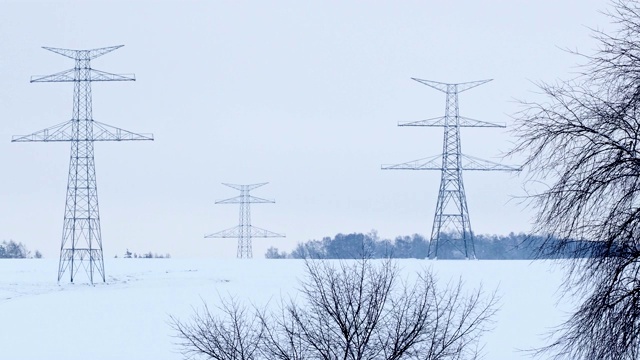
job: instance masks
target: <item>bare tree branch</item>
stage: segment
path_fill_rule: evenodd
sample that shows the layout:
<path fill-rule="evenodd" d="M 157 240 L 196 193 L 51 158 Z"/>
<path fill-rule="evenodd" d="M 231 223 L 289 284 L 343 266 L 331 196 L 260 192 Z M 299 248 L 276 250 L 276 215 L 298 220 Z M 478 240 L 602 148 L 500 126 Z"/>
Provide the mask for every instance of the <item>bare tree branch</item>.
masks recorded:
<path fill-rule="evenodd" d="M 543 191 L 530 191 L 532 204 L 537 208 L 536 232 L 549 238 L 538 250 L 542 258 L 568 251 L 573 252 L 575 260 L 566 263 L 568 271 L 564 290 L 582 296 L 582 303 L 568 321 L 559 328 L 552 343 L 537 353 L 544 356 L 551 354 L 557 359 L 637 359 L 640 348 L 640 312 L 639 308 L 640 232 L 640 7 L 637 1 L 618 0 L 612 2 L 613 10 L 607 14 L 619 30 L 611 34 L 593 30 L 600 47 L 594 55 L 577 54 L 586 60 L 579 77 L 554 84 L 538 84 L 548 102 L 522 102 L 523 110 L 516 115 L 517 125 L 515 135 L 520 139 L 511 153 L 526 155 L 525 169 L 529 170 L 529 181 L 549 184 Z"/>
<path fill-rule="evenodd" d="M 211 311 L 207 304 L 203 302 L 202 310 L 195 309 L 190 322 L 182 322 L 172 315 L 169 322 L 176 332 L 179 340 L 177 344 L 185 358 L 192 359 L 203 357 L 208 359 L 225 360 L 247 360 L 258 359 L 257 353 L 264 331 L 263 324 L 256 318 L 248 315 L 248 308 L 232 297 L 227 299 L 220 297 L 220 304 L 216 309 L 215 313 Z"/>
<path fill-rule="evenodd" d="M 374 261 L 365 257 L 355 261 L 332 262 L 324 260 L 306 260 L 306 277 L 300 282 L 299 296 L 280 301 L 277 312 L 254 308 L 250 312 L 234 298 L 222 301 L 220 318 L 211 313 L 206 306 L 194 315 L 188 324 L 171 318 L 184 355 L 188 357 L 201 356 L 214 359 L 260 359 L 303 360 L 307 359 L 346 360 L 410 359 L 421 360 L 464 360 L 477 358 L 481 337 L 488 330 L 496 310 L 497 298 L 495 294 L 485 295 L 482 288 L 466 294 L 461 279 L 440 289 L 432 272 L 425 270 L 415 276 L 415 281 L 402 280 L 397 265 L 390 260 Z"/>

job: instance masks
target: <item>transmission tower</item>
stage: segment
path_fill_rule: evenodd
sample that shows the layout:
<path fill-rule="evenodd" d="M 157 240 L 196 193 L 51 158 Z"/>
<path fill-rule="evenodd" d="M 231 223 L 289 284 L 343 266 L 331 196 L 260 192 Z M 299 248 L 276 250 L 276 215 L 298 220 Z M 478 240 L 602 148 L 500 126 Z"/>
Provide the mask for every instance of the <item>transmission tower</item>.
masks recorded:
<path fill-rule="evenodd" d="M 520 171 L 517 167 L 504 165 L 463 154 L 461 150 L 460 127 L 505 128 L 504 124 L 486 122 L 465 117 L 459 116 L 458 94 L 492 80 L 485 80 L 463 83 L 451 84 L 413 78 L 412 79 L 444 93 L 446 97 L 445 116 L 413 122 L 398 123 L 399 126 L 444 127 L 443 153 L 435 156 L 399 164 L 382 166 L 382 170 L 436 170 L 441 171 L 441 180 L 429 246 L 429 258 L 437 258 L 440 241 L 451 241 L 452 245 L 463 253 L 467 259 L 476 259 L 473 237 L 462 176 L 462 170 L 491 171 Z M 448 236 L 453 233 L 453 237 Z"/>
<path fill-rule="evenodd" d="M 91 82 L 100 81 L 135 81 L 135 75 L 121 75 L 108 73 L 91 68 L 91 60 L 115 50 L 124 45 L 88 50 L 75 50 L 44 47 L 44 49 L 75 60 L 74 68 L 46 76 L 33 76 L 30 82 L 70 82 L 74 83 L 73 106 L 73 114 L 71 120 L 27 135 L 13 137 L 12 142 L 71 142 L 71 151 L 58 275 L 58 282 L 68 269 L 72 283 L 79 269 L 83 268 L 93 285 L 95 272 L 105 282 L 105 276 L 94 158 L 94 141 L 118 141 L 153 140 L 153 134 L 138 134 L 95 121 L 92 116 Z"/>
<path fill-rule="evenodd" d="M 240 185 L 223 183 L 223 185 L 233 188 L 241 192 L 239 196 L 223 200 L 216 201 L 216 204 L 240 204 L 239 217 L 239 225 L 213 234 L 206 235 L 205 238 L 238 238 L 237 258 L 252 258 L 252 238 L 270 238 L 285 237 L 285 235 L 272 232 L 268 230 L 262 229 L 251 225 L 250 203 L 275 203 L 275 201 L 256 197 L 250 195 L 249 191 L 267 184 L 263 183 L 247 185 Z"/>

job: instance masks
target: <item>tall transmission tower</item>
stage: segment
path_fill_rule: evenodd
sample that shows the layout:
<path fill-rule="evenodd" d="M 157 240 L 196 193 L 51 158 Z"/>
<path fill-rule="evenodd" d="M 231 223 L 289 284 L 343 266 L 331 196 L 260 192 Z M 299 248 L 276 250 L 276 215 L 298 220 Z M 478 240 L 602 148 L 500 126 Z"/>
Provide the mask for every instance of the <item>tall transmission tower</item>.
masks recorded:
<path fill-rule="evenodd" d="M 29 135 L 14 136 L 11 142 L 71 142 L 71 150 L 58 274 L 58 282 L 68 269 L 72 283 L 79 269 L 83 268 L 93 285 L 95 273 L 105 282 L 105 276 L 94 157 L 94 141 L 120 141 L 153 140 L 153 135 L 134 133 L 93 120 L 92 113 L 92 102 L 91 83 L 97 81 L 134 81 L 136 76 L 129 74 L 124 75 L 112 74 L 91 68 L 91 60 L 106 54 L 124 45 L 87 50 L 75 50 L 43 47 L 47 50 L 75 60 L 74 68 L 46 76 L 33 76 L 30 82 L 70 82 L 74 84 L 73 103 L 73 112 L 71 120 L 36 132 Z"/>
<path fill-rule="evenodd" d="M 491 81 L 491 79 L 464 83 L 452 84 L 412 78 L 414 80 L 446 94 L 445 116 L 413 122 L 400 122 L 399 126 L 444 127 L 443 153 L 435 156 L 393 165 L 383 165 L 382 170 L 436 170 L 441 171 L 441 179 L 438 197 L 429 246 L 429 258 L 437 258 L 440 242 L 449 241 L 457 249 L 462 252 L 467 259 L 476 257 L 471 226 L 462 175 L 462 170 L 489 171 L 520 171 L 518 167 L 504 165 L 463 154 L 461 150 L 460 127 L 505 128 L 504 124 L 486 122 L 465 117 L 459 115 L 458 94 Z"/>
<path fill-rule="evenodd" d="M 223 183 L 223 185 L 233 188 L 240 191 L 240 195 L 232 198 L 216 201 L 216 204 L 240 204 L 239 217 L 239 225 L 222 231 L 206 235 L 205 238 L 238 238 L 237 253 L 237 258 L 252 258 L 252 238 L 270 238 L 285 237 L 285 235 L 273 232 L 253 226 L 251 224 L 250 203 L 275 203 L 275 201 L 251 196 L 248 192 L 269 183 L 263 183 L 247 185 L 240 185 Z"/>

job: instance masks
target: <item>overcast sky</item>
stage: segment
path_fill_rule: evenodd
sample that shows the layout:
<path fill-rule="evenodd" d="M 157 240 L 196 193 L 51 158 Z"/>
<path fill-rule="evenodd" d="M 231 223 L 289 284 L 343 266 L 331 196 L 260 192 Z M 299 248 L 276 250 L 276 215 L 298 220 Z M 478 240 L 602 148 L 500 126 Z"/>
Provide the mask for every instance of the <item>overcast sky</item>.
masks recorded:
<path fill-rule="evenodd" d="M 86 49 L 125 44 L 123 48 L 93 61 L 93 68 L 114 73 L 135 73 L 137 82 L 93 83 L 93 119 L 136 132 L 152 132 L 155 142 L 97 143 L 95 152 L 104 252 L 107 258 L 126 251 L 170 253 L 175 257 L 236 257 L 235 239 L 203 239 L 204 235 L 234 226 L 238 220 L 237 205 L 214 205 L 214 201 L 238 195 L 221 182 L 244 184 L 270 182 L 251 194 L 276 200 L 276 204 L 257 204 L 252 207 L 252 224 L 287 235 L 287 239 L 254 239 L 254 257 L 261 257 L 270 245 L 289 251 L 299 242 L 342 233 L 376 231 L 385 238 L 416 233 L 430 234 L 441 174 L 430 171 L 381 171 L 380 166 L 428 157 L 442 152 L 442 128 L 397 128 L 397 121 L 412 121 L 444 115 L 445 95 L 410 79 L 414 77 L 454 83 L 493 78 L 492 82 L 459 95 L 461 115 L 486 121 L 512 123 L 511 117 L 518 109 L 514 99 L 536 99 L 534 82 L 567 78 L 579 59 L 564 52 L 563 47 L 590 53 L 596 46 L 588 28 L 610 28 L 609 20 L 598 11 L 607 8 L 603 0 L 474 1 L 126 1 L 28 1 L 0 2 L 0 145 L 3 174 L 0 178 L 0 239 L 19 241 L 51 258 L 59 256 L 70 143 L 10 143 L 12 135 L 28 134 L 71 118 L 72 84 L 29 84 L 30 75 L 50 74 L 73 67 L 70 59 L 42 50 L 41 46 Z M 528 232 L 533 212 L 511 198 L 522 195 L 523 174 L 467 172 L 464 177 L 472 228 L 477 233 Z M 519 159 L 499 159 L 514 139 L 503 129 L 462 129 L 462 151 L 467 154 L 512 164 Z"/>

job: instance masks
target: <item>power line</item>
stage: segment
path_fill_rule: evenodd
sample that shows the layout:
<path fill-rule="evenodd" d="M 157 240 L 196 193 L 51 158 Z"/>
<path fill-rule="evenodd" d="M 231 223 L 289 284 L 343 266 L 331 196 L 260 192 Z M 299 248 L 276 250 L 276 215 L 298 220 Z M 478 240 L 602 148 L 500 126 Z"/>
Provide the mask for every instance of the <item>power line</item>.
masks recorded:
<path fill-rule="evenodd" d="M 44 47 L 44 49 L 75 60 L 74 68 L 46 76 L 33 76 L 30 82 L 70 82 L 74 83 L 73 104 L 73 115 L 71 120 L 36 132 L 28 135 L 14 136 L 11 142 L 71 142 L 71 150 L 63 228 L 58 274 L 58 282 L 68 268 L 70 275 L 70 281 L 73 282 L 79 269 L 83 267 L 93 285 L 95 271 L 105 281 L 105 276 L 94 157 L 94 141 L 122 141 L 153 140 L 153 134 L 138 134 L 95 121 L 92 116 L 92 102 L 91 83 L 97 81 L 135 81 L 135 76 L 131 74 L 122 75 L 109 73 L 91 68 L 91 60 L 106 54 L 123 46 L 123 45 L 87 50 L 75 50 Z"/>
<path fill-rule="evenodd" d="M 240 204 L 239 217 L 239 225 L 232 228 L 204 236 L 207 238 L 238 238 L 237 258 L 252 258 L 252 238 L 268 238 L 285 237 L 285 235 L 273 232 L 253 226 L 251 224 L 250 203 L 275 203 L 275 201 L 251 196 L 248 192 L 269 183 L 263 183 L 247 185 L 240 185 L 223 183 L 223 185 L 233 188 L 240 191 L 240 195 L 232 198 L 216 201 L 216 204 Z"/>
<path fill-rule="evenodd" d="M 491 81 L 485 80 L 464 83 L 452 84 L 412 78 L 412 79 L 446 94 L 445 116 L 412 122 L 401 122 L 398 126 L 444 127 L 443 150 L 442 154 L 395 165 L 383 165 L 382 170 L 436 170 L 441 171 L 441 179 L 438 197 L 429 246 L 429 258 L 437 258 L 440 242 L 449 241 L 467 258 L 476 258 L 473 237 L 462 176 L 462 170 L 489 171 L 520 171 L 518 167 L 504 165 L 463 154 L 461 148 L 460 127 L 505 128 L 504 124 L 487 122 L 460 116 L 459 111 L 458 94 Z M 461 242 L 462 248 L 458 247 Z"/>

